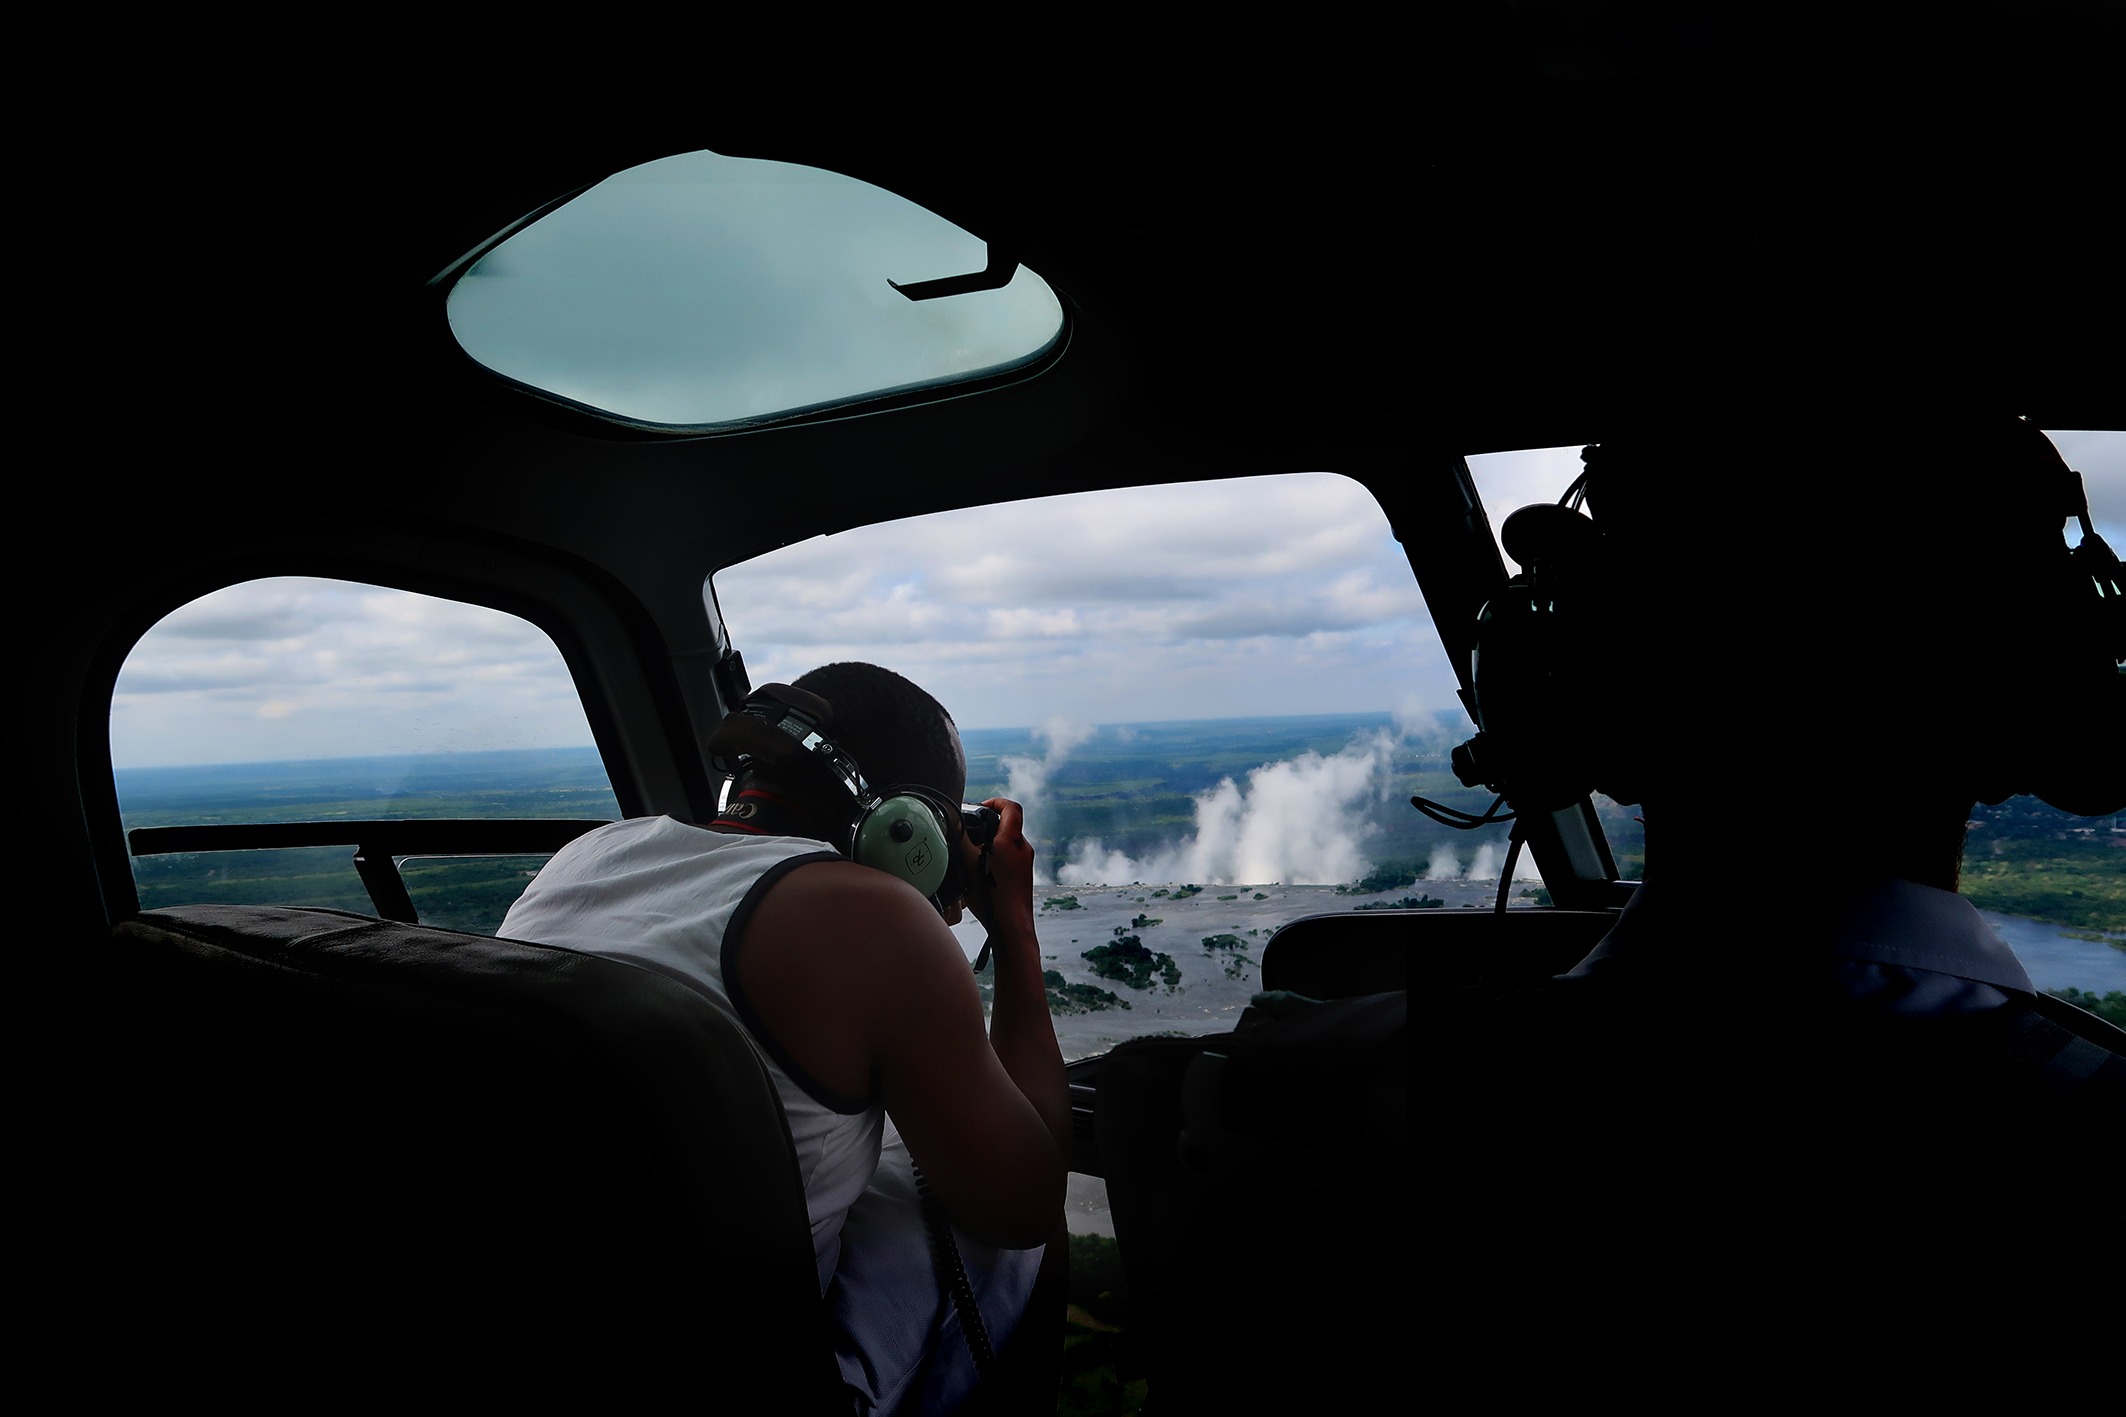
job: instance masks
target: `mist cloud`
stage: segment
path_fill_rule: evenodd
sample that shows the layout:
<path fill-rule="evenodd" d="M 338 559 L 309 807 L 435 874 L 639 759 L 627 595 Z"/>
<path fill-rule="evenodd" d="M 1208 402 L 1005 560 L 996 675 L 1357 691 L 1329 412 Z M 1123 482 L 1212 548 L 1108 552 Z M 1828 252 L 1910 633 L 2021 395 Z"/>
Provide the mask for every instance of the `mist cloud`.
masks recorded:
<path fill-rule="evenodd" d="M 1503 866 L 1506 848 L 1487 842 L 1476 845 L 1465 867 L 1454 843 L 1442 841 L 1432 849 L 1424 874 L 1426 881 L 1487 880 L 1496 881 Z M 1541 880 L 1540 875 L 1530 855 L 1524 850 L 1516 860 L 1514 874 L 1515 880 Z"/>
<path fill-rule="evenodd" d="M 1048 745 L 1042 758 L 1012 754 L 1001 758 L 1001 764 L 1007 774 L 1006 797 L 1021 804 L 1030 819 L 1038 819 L 1038 806 L 1053 775 L 1073 750 L 1091 738 L 1097 730 L 1091 725 L 1055 716 L 1033 731 L 1032 736 Z"/>
<path fill-rule="evenodd" d="M 1310 751 L 1294 759 L 1261 765 L 1248 773 L 1244 786 L 1229 777 L 1195 799 L 1195 830 L 1173 847 L 1134 858 L 1091 839 L 1078 842 L 1055 872 L 1058 884 L 1108 883 L 1301 884 L 1340 883 L 1360 878 L 1370 867 L 1363 845 L 1372 828 L 1360 815 L 1361 804 L 1384 799 L 1393 780 L 1393 757 L 1399 741 L 1389 732 L 1376 730 L 1329 757 Z"/>

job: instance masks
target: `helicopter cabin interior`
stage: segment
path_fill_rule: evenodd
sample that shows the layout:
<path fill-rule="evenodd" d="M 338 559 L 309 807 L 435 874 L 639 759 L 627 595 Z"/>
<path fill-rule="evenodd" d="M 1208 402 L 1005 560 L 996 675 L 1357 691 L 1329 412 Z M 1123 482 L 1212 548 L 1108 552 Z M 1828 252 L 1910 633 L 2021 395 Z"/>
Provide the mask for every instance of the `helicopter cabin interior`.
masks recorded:
<path fill-rule="evenodd" d="M 331 1370 L 359 1386 L 428 1351 L 460 1395 L 583 1381 L 619 1401 L 681 1383 L 765 1410 L 834 1410 L 836 1387 L 782 1115 L 745 1032 L 671 982 L 617 963 L 426 924 L 397 863 L 431 853 L 550 853 L 584 824 L 571 818 L 192 823 L 129 836 L 113 769 L 114 695 L 135 646 L 172 613 L 230 587 L 300 576 L 408 592 L 528 621 L 565 663 L 618 816 L 713 817 L 720 787 L 704 738 L 747 689 L 745 627 L 725 622 L 711 577 L 812 537 L 947 511 L 1115 489 L 1330 472 L 1361 486 L 1406 560 L 1445 659 L 1465 681 L 1480 611 L 1509 575 L 1468 459 L 1505 450 L 1576 446 L 1770 367 L 1831 358 L 1869 365 L 1884 408 L 1949 388 L 2050 428 L 2126 428 L 2111 233 L 2071 210 L 2119 134 L 2095 82 L 2118 58 L 2116 24 L 2077 6 L 1925 24 L 1911 5 L 1827 33 L 1751 5 L 1688 24 L 1659 5 L 1466 5 L 1393 57 L 1308 44 L 1212 79 L 1173 62 L 1063 64 L 1057 95 L 1010 119 L 955 126 L 883 85 L 806 115 L 733 97 L 591 122 L 565 104 L 408 100 L 389 128 L 349 117 L 344 93 L 230 90 L 158 117 L 132 151 L 18 126 L 16 338 L 19 615 L 32 665 L 16 692 L 30 800 L 17 858 L 39 932 L 17 1008 L 38 1017 L 31 1156 L 55 1335 L 99 1334 L 175 1382 Z M 950 225 L 973 255 L 963 270 L 918 269 L 879 298 L 918 310 L 1039 285 L 1007 342 L 971 361 L 810 383 L 749 349 L 730 368 L 760 385 L 698 406 L 635 402 L 580 352 L 523 354 L 487 283 L 617 175 L 700 155 L 834 175 Z M 1264 951 L 1259 987 L 1333 999 L 1422 987 L 1426 998 L 1559 972 L 1588 950 L 1632 891 L 1593 804 L 1524 813 L 1516 833 L 1551 908 L 1327 915 L 1287 926 Z M 1403 1094 L 1387 1089 L 1339 1115 L 1375 1152 L 1277 1194 L 1233 1181 L 1266 1285 L 1363 1284 L 1358 1267 L 1280 1268 L 1279 1237 L 1344 1235 L 1337 1207 L 1412 1206 Z M 143 910 L 141 875 L 160 854 L 320 844 L 353 849 L 370 906 L 333 914 L 285 902 Z M 1354 1393 L 1396 1369 L 1411 1311 L 1393 1292 L 1334 1320 L 1272 1311 L 1260 1367 L 1333 1333 Z M 1099 1117 L 1104 1057 L 1074 1061 L 1075 1172 L 1108 1175 L 1126 1132 L 1178 1128 L 1174 1115 Z M 1122 1261 L 1152 1291 L 1195 1264 L 1170 1225 Z M 1371 1256 L 1410 1264 L 1410 1231 L 1388 1224 Z M 1199 1320 L 1172 1320 L 1172 1353 L 1217 1341 Z M 1149 89 L 1158 103 L 1094 105 L 1086 95 Z"/>

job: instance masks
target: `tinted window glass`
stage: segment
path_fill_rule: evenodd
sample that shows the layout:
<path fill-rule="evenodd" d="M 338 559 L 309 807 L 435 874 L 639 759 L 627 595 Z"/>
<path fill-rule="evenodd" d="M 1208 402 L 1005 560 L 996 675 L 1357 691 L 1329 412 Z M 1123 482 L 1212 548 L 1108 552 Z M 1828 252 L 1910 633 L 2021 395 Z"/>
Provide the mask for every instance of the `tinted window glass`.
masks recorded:
<path fill-rule="evenodd" d="M 116 787 L 127 827 L 416 818 L 612 818 L 618 808 L 572 682 L 554 644 L 534 626 L 501 612 L 401 591 L 327 580 L 281 578 L 229 587 L 172 612 L 137 643 L 120 674 L 113 699 L 111 728 Z M 317 905 L 367 912 L 373 908 L 351 867 L 350 846 L 136 857 L 136 877 L 144 907 L 199 901 Z M 406 883 L 425 922 L 492 932 L 528 877 L 523 859 L 481 858 L 407 866 Z"/>
<path fill-rule="evenodd" d="M 895 391 L 975 378 L 1036 357 L 1052 344 L 1062 327 L 1062 307 L 1047 284 L 1022 266 L 1003 288 L 912 301 L 892 287 L 982 271 L 990 260 L 986 244 L 922 207 L 869 184 L 812 168 L 698 152 L 658 160 L 611 177 L 498 244 L 467 271 L 449 293 L 448 314 L 454 334 L 471 356 L 500 374 L 602 411 L 649 423 L 694 426 L 758 419 Z"/>

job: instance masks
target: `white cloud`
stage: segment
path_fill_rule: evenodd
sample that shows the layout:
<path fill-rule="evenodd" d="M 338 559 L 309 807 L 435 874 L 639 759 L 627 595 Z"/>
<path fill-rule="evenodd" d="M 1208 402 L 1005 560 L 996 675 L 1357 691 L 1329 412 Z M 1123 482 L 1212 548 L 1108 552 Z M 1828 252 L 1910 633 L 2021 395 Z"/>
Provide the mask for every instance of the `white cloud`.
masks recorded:
<path fill-rule="evenodd" d="M 352 756 L 365 754 L 588 745 L 589 725 L 559 653 L 542 632 L 518 618 L 485 608 L 369 586 L 304 578 L 278 578 L 228 587 L 172 612 L 136 644 L 114 686 L 111 725 L 114 764 L 121 766 Z"/>
<path fill-rule="evenodd" d="M 1080 637 L 1086 630 L 1078 611 L 1072 608 L 1050 611 L 1027 608 L 992 608 L 986 614 L 987 632 L 990 638 L 1006 640 L 1038 638 Z"/>
<path fill-rule="evenodd" d="M 970 509 L 864 528 L 788 547 L 716 575 L 716 599 L 757 680 L 784 679 L 820 663 L 850 657 L 884 663 L 931 689 L 967 726 L 1020 726 L 1060 713 L 1087 722 L 1382 709 L 1401 699 L 1440 700 L 1445 666 L 1406 558 L 1369 493 L 1349 478 L 1312 474 L 1121 489 Z M 836 601 L 822 600 L 819 588 L 830 580 Z"/>

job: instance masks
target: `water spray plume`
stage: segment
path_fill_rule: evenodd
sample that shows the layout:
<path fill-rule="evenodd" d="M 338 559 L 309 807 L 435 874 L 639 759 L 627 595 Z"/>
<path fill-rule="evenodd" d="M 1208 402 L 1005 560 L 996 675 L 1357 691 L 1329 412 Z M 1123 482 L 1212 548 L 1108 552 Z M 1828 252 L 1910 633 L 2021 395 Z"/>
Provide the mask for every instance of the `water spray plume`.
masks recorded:
<path fill-rule="evenodd" d="M 1097 838 L 1079 841 L 1057 873 L 1058 880 L 1086 882 L 1136 879 L 1237 884 L 1272 882 L 1335 884 L 1355 879 L 1371 868 L 1362 844 L 1372 831 L 1359 809 L 1364 802 L 1384 800 L 1393 780 L 1394 734 L 1378 730 L 1328 757 L 1311 750 L 1294 759 L 1261 765 L 1247 773 L 1245 787 L 1229 777 L 1195 799 L 1193 832 L 1175 846 L 1137 858 L 1106 848 Z"/>

